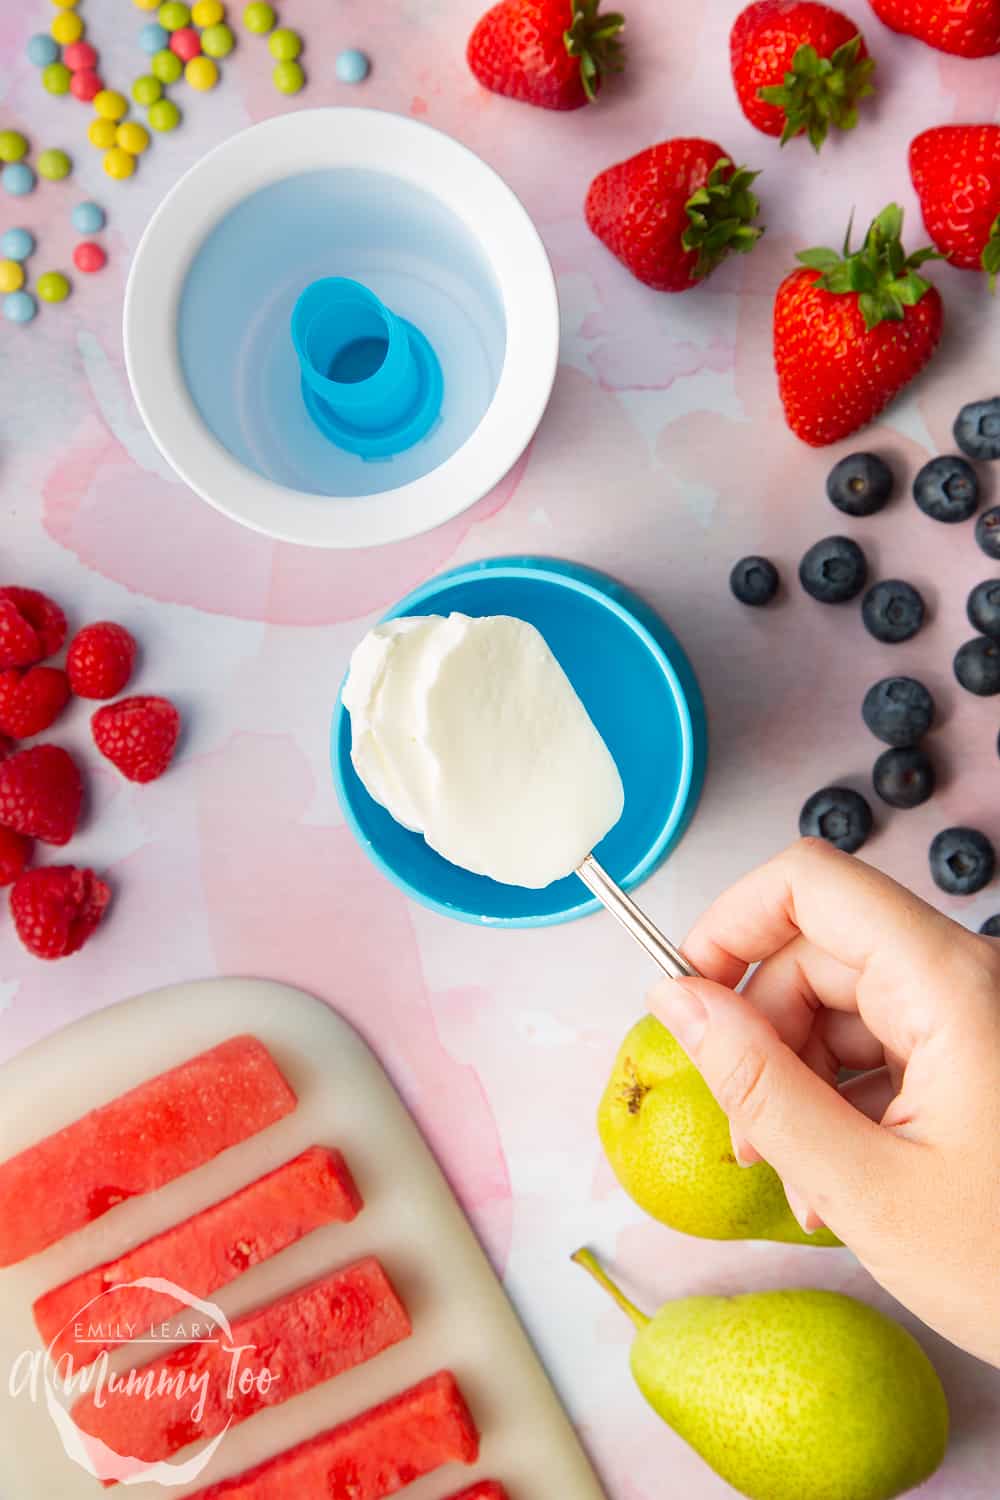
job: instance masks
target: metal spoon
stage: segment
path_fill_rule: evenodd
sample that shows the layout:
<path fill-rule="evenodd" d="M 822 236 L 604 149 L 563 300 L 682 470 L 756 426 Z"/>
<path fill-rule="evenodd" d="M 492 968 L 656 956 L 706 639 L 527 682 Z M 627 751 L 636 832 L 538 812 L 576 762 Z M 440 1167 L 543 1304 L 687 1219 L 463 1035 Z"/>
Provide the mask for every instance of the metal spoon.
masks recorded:
<path fill-rule="evenodd" d="M 575 872 L 591 892 L 632 936 L 667 976 L 674 979 L 686 977 L 700 977 L 697 971 L 684 956 L 658 929 L 649 918 L 616 883 L 591 854 L 586 857 Z"/>

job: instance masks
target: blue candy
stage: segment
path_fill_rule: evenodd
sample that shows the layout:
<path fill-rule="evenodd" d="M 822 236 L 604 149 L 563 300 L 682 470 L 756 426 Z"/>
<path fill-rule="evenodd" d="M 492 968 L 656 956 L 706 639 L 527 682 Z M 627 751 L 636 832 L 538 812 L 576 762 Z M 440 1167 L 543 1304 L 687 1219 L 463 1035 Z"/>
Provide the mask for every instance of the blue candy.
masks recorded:
<path fill-rule="evenodd" d="M 43 68 L 58 60 L 60 53 L 60 47 L 52 37 L 44 33 L 39 33 L 30 38 L 27 45 L 27 54 L 29 61 L 39 68 Z"/>
<path fill-rule="evenodd" d="M 369 58 L 361 51 L 357 49 L 347 49 L 338 54 L 335 64 L 336 77 L 342 82 L 354 84 L 363 81 L 368 75 L 371 65 Z"/>
<path fill-rule="evenodd" d="M 29 293 L 23 290 L 19 290 L 5 296 L 3 300 L 3 315 L 9 321 L 15 323 L 26 323 L 31 321 L 37 313 L 37 304 L 34 297 Z"/>
<path fill-rule="evenodd" d="M 139 44 L 143 51 L 150 55 L 154 54 L 168 47 L 171 33 L 163 26 L 156 22 L 152 22 L 144 25 L 139 34 Z"/>
<path fill-rule="evenodd" d="M 36 242 L 33 235 L 25 229 L 16 227 L 8 230 L 0 238 L 0 257 L 18 262 L 23 262 L 34 252 Z"/>
<path fill-rule="evenodd" d="M 18 161 L 5 166 L 0 180 L 6 192 L 12 196 L 22 196 L 31 192 L 36 185 L 36 178 L 33 169 L 23 161 Z"/>
<path fill-rule="evenodd" d="M 82 234 L 92 234 L 98 232 L 104 228 L 106 221 L 105 211 L 97 204 L 91 201 L 85 201 L 78 204 L 73 208 L 71 216 L 74 228 Z"/>

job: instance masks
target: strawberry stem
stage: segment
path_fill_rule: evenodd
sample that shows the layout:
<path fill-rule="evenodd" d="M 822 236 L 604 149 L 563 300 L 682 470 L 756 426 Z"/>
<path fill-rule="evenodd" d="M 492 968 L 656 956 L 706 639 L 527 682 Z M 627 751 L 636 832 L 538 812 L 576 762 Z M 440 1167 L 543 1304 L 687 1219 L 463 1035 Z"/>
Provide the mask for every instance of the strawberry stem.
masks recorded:
<path fill-rule="evenodd" d="M 868 56 L 859 57 L 863 38 L 859 34 L 835 50 L 830 57 L 821 57 L 810 43 L 799 45 L 781 84 L 759 88 L 758 95 L 762 100 L 783 110 L 786 116 L 780 145 L 804 132 L 817 152 L 822 145 L 831 125 L 846 130 L 854 129 L 858 119 L 857 103 L 875 91 L 871 78 L 875 68 L 875 61 Z"/>
<path fill-rule="evenodd" d="M 582 85 L 589 102 L 595 102 L 603 74 L 621 71 L 624 66 L 623 45 L 618 35 L 626 23 L 624 16 L 616 12 L 599 14 L 600 0 L 572 0 L 572 19 L 563 37 L 568 54 L 579 59 Z"/>
<path fill-rule="evenodd" d="M 990 234 L 982 253 L 981 264 L 989 279 L 989 288 L 992 294 L 995 290 L 997 277 L 1000 272 L 1000 214 L 991 226 Z"/>
<path fill-rule="evenodd" d="M 707 276 L 730 252 L 748 253 L 764 232 L 764 228 L 754 223 L 760 209 L 759 199 L 750 189 L 759 173 L 743 167 L 734 167 L 729 157 L 720 157 L 712 167 L 705 185 L 692 194 L 685 206 L 690 222 L 681 239 L 684 250 L 699 252 L 693 275 L 697 280 Z"/>
<path fill-rule="evenodd" d="M 820 272 L 816 285 L 833 294 L 856 294 L 866 327 L 869 331 L 883 321 L 899 321 L 904 318 L 906 309 L 916 305 L 930 289 L 930 283 L 916 273 L 927 260 L 945 258 L 928 246 L 907 256 L 901 241 L 903 211 L 897 204 L 889 204 L 871 223 L 862 246 L 857 252 L 850 249 L 851 227 L 849 223 L 842 255 L 829 248 L 815 248 L 799 253 L 797 258 L 803 265 Z"/>

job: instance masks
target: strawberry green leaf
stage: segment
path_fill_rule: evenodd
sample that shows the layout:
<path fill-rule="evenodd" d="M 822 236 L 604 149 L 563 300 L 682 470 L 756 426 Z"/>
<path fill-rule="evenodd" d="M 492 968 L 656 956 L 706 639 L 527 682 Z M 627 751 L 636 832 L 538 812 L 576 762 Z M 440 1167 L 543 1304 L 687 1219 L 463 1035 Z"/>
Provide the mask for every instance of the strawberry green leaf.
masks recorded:
<path fill-rule="evenodd" d="M 991 226 L 990 234 L 987 243 L 982 252 L 981 263 L 989 279 L 989 286 L 991 293 L 995 291 L 997 277 L 1000 272 L 1000 214 Z"/>
<path fill-rule="evenodd" d="M 618 12 L 599 13 L 600 0 L 572 0 L 572 20 L 563 37 L 567 52 L 580 60 L 581 81 L 588 101 L 595 102 L 603 74 L 621 71 L 624 66 L 624 50 L 619 34 L 626 23 L 624 16 Z"/>
<path fill-rule="evenodd" d="M 875 66 L 874 60 L 866 56 L 859 57 L 862 41 L 859 33 L 828 57 L 821 57 L 812 45 L 805 43 L 797 49 L 781 84 L 758 88 L 758 97 L 784 111 L 785 121 L 781 136 L 781 145 L 796 136 L 805 133 L 816 151 L 820 149 L 831 125 L 844 130 L 853 129 L 857 122 L 857 102 L 875 91 L 871 79 Z"/>
<path fill-rule="evenodd" d="M 903 224 L 903 211 L 897 204 L 889 204 L 871 223 L 862 246 L 856 252 L 850 249 L 851 227 L 849 223 L 842 256 L 826 248 L 814 248 L 800 253 L 797 258 L 802 264 L 819 273 L 815 285 L 834 295 L 855 294 L 858 298 L 858 306 L 869 330 L 884 321 L 900 321 L 905 315 L 906 309 L 918 305 L 932 285 L 916 272 L 928 259 L 943 258 L 931 247 L 907 255 L 900 238 Z M 1000 272 L 1000 221 L 998 217 L 995 247 L 995 274 Z"/>
<path fill-rule="evenodd" d="M 682 245 L 685 250 L 699 252 L 693 275 L 698 279 L 707 275 L 730 253 L 748 253 L 765 230 L 755 223 L 761 205 L 751 186 L 759 174 L 744 167 L 734 167 L 728 158 L 722 156 L 714 165 L 705 184 L 691 195 L 685 206 L 690 221 L 682 237 Z"/>

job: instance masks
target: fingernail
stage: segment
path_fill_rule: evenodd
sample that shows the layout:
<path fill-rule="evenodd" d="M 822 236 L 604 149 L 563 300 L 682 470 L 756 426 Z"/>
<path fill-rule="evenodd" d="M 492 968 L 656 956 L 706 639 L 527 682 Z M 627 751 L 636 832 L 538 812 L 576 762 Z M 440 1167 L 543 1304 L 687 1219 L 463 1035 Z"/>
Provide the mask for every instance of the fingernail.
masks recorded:
<path fill-rule="evenodd" d="M 818 1225 L 807 1200 L 794 1189 L 785 1184 L 785 1194 L 790 1210 L 804 1232 L 808 1234 L 814 1233 Z"/>
<path fill-rule="evenodd" d="M 761 1158 L 750 1142 L 731 1133 L 731 1140 L 736 1164 L 742 1168 L 748 1168 L 760 1162 Z"/>
<path fill-rule="evenodd" d="M 660 985 L 656 993 L 656 1009 L 661 1019 L 684 1050 L 690 1054 L 697 1049 L 706 1028 L 708 1020 L 707 1010 L 699 996 L 689 991 L 681 982 L 667 981 Z"/>

